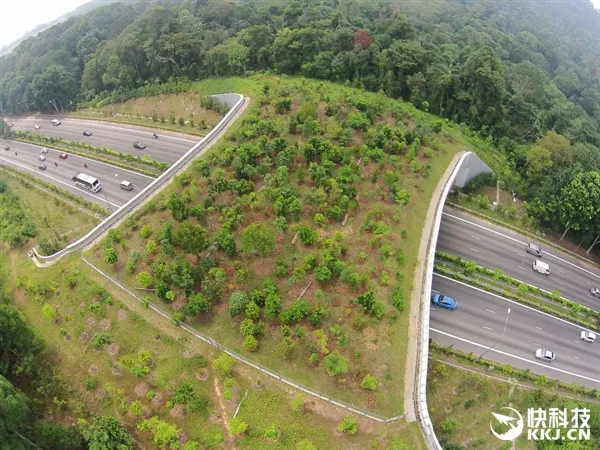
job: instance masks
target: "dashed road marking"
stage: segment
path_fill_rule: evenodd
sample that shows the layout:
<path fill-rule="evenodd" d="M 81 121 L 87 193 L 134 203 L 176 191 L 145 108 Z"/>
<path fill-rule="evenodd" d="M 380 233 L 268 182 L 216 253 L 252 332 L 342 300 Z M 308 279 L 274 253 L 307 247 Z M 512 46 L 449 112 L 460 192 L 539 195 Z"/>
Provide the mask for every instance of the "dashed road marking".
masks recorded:
<path fill-rule="evenodd" d="M 527 256 L 521 253 L 518 253 L 519 256 L 524 258 L 528 257 Z"/>
<path fill-rule="evenodd" d="M 519 268 L 523 270 L 527 270 L 525 268 L 521 266 L 516 266 Z"/>
<path fill-rule="evenodd" d="M 430 307 L 430 310 L 435 311 L 436 311 L 436 308 Z"/>
<path fill-rule="evenodd" d="M 591 283 L 587 281 L 586 280 L 586 284 L 589 284 L 587 285 L 592 286 L 592 283 Z"/>
<path fill-rule="evenodd" d="M 559 281 L 558 280 L 558 284 L 562 286 L 567 286 L 565 284 Z"/>
<path fill-rule="evenodd" d="M 479 253 L 479 251 L 475 249 L 471 248 L 470 249 L 471 251 Z"/>
<path fill-rule="evenodd" d="M 559 269 L 558 270 L 559 272 L 564 274 L 565 272 L 563 270 Z"/>
<path fill-rule="evenodd" d="M 574 356 L 573 355 L 574 359 L 577 359 L 579 360 L 582 359 L 577 356 Z"/>
<path fill-rule="evenodd" d="M 483 328 L 489 330 L 489 331 L 493 331 L 493 329 L 489 327 L 485 326 L 483 326 Z"/>
<path fill-rule="evenodd" d="M 539 347 L 541 347 L 541 345 L 537 343 L 533 342 L 533 345 Z"/>
<path fill-rule="evenodd" d="M 471 235 L 472 238 L 477 239 L 479 240 L 480 238 L 474 235 Z"/>
<path fill-rule="evenodd" d="M 492 310 L 488 309 L 485 310 L 491 313 L 496 314 L 496 312 Z"/>
<path fill-rule="evenodd" d="M 541 331 L 542 331 L 544 330 L 540 327 L 538 327 L 536 326 L 535 328 Z"/>

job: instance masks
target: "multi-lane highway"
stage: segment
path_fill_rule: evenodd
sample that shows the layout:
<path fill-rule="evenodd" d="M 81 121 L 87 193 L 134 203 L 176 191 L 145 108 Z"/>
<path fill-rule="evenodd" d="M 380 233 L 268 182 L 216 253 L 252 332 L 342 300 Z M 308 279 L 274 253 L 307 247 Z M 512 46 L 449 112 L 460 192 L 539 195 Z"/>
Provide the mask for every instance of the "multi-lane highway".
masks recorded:
<path fill-rule="evenodd" d="M 201 139 L 198 137 L 155 130 L 159 139 L 152 137 L 153 130 L 146 128 L 123 124 L 117 124 L 68 118 L 60 118 L 61 125 L 57 126 L 52 125 L 50 116 L 31 116 L 5 119 L 12 124 L 15 131 L 26 131 L 40 134 L 50 137 L 60 138 L 72 141 L 83 142 L 93 146 L 111 148 L 115 150 L 140 156 L 149 154 L 153 159 L 171 164 L 176 161 Z M 135 141 L 143 142 L 147 147 L 143 150 L 137 149 L 132 146 Z M 82 136 L 85 130 L 91 131 L 93 136 Z M 39 125 L 41 129 L 35 129 L 35 125 Z"/>
<path fill-rule="evenodd" d="M 442 276 L 433 275 L 433 290 L 457 299 L 460 304 L 456 310 L 448 311 L 432 304 L 430 319 L 430 329 L 433 340 L 444 345 L 451 344 L 455 347 L 478 356 L 482 355 L 489 347 L 494 347 L 485 353 L 484 358 L 511 365 L 516 368 L 529 369 L 533 372 L 570 382 L 575 382 L 594 388 L 600 388 L 600 339 L 593 343 L 582 342 L 579 335 L 582 328 L 557 318 Z M 551 364 L 537 360 L 534 356 L 535 350 L 541 347 L 555 352 L 557 358 Z M 507 329 L 502 337 L 505 325 Z"/>
<path fill-rule="evenodd" d="M 549 291 L 556 289 L 566 298 L 585 305 L 595 310 L 600 309 L 600 299 L 593 297 L 590 293 L 591 286 L 600 287 L 600 271 L 590 265 L 584 263 L 577 259 L 559 252 L 552 248 L 541 245 L 543 252 L 542 260 L 550 265 L 551 273 L 548 277 L 533 271 L 532 265 L 536 257 L 526 252 L 525 247 L 533 239 L 448 208 L 443 213 L 437 245 L 437 250 L 453 254 L 476 262 L 480 265 L 493 269 L 498 268 L 508 275 L 527 283 Z"/>
<path fill-rule="evenodd" d="M 87 200 L 94 202 L 106 209 L 117 209 L 128 201 L 153 181 L 153 178 L 96 161 L 69 154 L 67 159 L 59 159 L 60 152 L 50 149 L 45 156 L 47 169 L 43 171 L 39 169 L 40 146 L 11 141 L 7 142 L 0 142 L 0 164 L 9 165 L 18 169 L 38 176 L 43 180 L 51 183 L 60 188 L 68 190 L 81 196 Z M 101 191 L 94 193 L 77 187 L 71 179 L 79 171 L 98 178 L 102 185 Z M 130 181 L 134 186 L 133 191 L 127 191 L 119 187 L 122 180 Z M 5 150 L 6 145 L 11 146 L 9 151 Z M 84 162 L 88 167 L 84 168 Z"/>

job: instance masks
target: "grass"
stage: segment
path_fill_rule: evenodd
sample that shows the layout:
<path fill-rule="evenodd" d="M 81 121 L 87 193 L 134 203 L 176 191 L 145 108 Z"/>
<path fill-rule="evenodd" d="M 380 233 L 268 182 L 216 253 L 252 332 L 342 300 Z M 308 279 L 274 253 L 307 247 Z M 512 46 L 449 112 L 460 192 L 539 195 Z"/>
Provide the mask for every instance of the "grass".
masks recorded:
<path fill-rule="evenodd" d="M 0 177 L 6 183 L 11 191 L 18 196 L 19 202 L 26 211 L 28 218 L 34 223 L 38 233 L 36 237 L 31 239 L 29 243 L 37 244 L 43 239 L 47 238 L 52 239 L 56 236 L 60 236 L 65 245 L 76 240 L 87 233 L 99 220 L 93 215 L 80 209 L 76 206 L 66 202 L 52 194 L 47 193 L 18 178 L 5 170 Z"/>
<path fill-rule="evenodd" d="M 106 105 L 96 108 L 89 108 L 83 109 L 68 115 L 76 117 L 138 125 L 151 128 L 168 130 L 203 136 L 221 120 L 222 116 L 218 113 L 201 107 L 200 102 L 201 92 L 191 92 L 168 95 L 163 94 L 153 97 L 132 99 L 119 104 Z M 173 124 L 169 121 L 172 113 L 177 121 Z M 179 124 L 179 118 L 184 119 L 184 125 Z M 190 118 L 194 121 L 193 126 Z"/>
<path fill-rule="evenodd" d="M 546 388 L 529 388 L 501 378 L 492 373 L 491 376 L 463 370 L 433 359 L 430 363 L 428 375 L 428 397 L 429 411 L 438 437 L 444 446 L 453 443 L 461 444 L 466 448 L 475 448 L 483 450 L 512 449 L 512 442 L 503 443 L 491 434 L 489 427 L 493 412 L 503 413 L 500 409 L 509 405 L 521 413 L 526 421 L 527 408 L 567 408 L 569 417 L 571 409 L 577 407 L 589 408 L 591 418 L 600 411 L 600 404 L 593 402 L 560 396 L 560 392 L 555 392 Z M 522 450 L 532 450 L 536 448 L 535 443 L 526 439 L 526 431 L 516 442 L 516 448 Z M 589 448 L 597 448 L 598 440 L 598 425 L 590 422 L 592 438 Z M 442 424 L 449 419 L 456 421 L 456 432 L 444 432 Z"/>
<path fill-rule="evenodd" d="M 407 312 L 396 312 L 389 303 L 394 286 L 402 289 L 406 302 L 410 298 L 419 243 L 429 201 L 441 176 L 456 152 L 462 150 L 462 143 L 447 139 L 443 133 L 428 157 L 424 146 L 419 149 L 417 159 L 423 167 L 430 164 L 428 177 L 411 172 L 401 156 L 396 167 L 388 161 L 380 166 L 378 180 L 374 185 L 369 182 L 378 167 L 365 157 L 359 169 L 362 180 L 357 185 L 361 196 L 356 209 L 350 211 L 346 227 L 330 219 L 318 231 L 321 238 L 332 237 L 338 231 L 343 233 L 349 248 L 345 262 L 367 276 L 378 300 L 388 305 L 386 317 L 380 322 L 366 318 L 367 328 L 357 329 L 352 325 L 361 315 L 352 301 L 360 292 L 337 283 L 319 285 L 311 274 L 294 284 L 285 277 L 277 279 L 286 308 L 312 280 L 311 286 L 304 297 L 314 306 L 317 287 L 324 291 L 329 313 L 322 328 L 327 335 L 330 349 L 338 348 L 350 362 L 350 371 L 345 377 L 329 378 L 323 367 L 321 354 L 319 366 L 309 363 L 309 357 L 315 351 L 316 339 L 313 328 L 305 321 L 300 325 L 306 329 L 306 338 L 296 340 L 295 358 L 284 362 L 276 349 L 281 337 L 280 324 L 265 320 L 266 336 L 260 338 L 260 350 L 253 354 L 243 350 L 238 318 L 233 320 L 226 316 L 226 304 L 216 304 L 209 315 L 190 321 L 194 326 L 243 354 L 302 383 L 340 399 L 390 417 L 402 413 L 404 368 L 409 338 L 407 334 L 409 317 Z M 319 83 L 296 79 L 256 76 L 249 79 L 206 80 L 195 85 L 204 93 L 232 91 L 260 97 L 264 84 L 269 84 L 271 103 L 276 101 L 277 92 L 287 91 L 296 99 L 291 112 L 296 111 L 303 101 L 313 99 L 319 103 L 319 120 L 325 124 L 324 106 L 326 94 L 333 101 L 343 102 L 346 95 L 358 96 L 368 102 L 379 102 L 385 105 L 383 114 L 375 123 L 395 123 L 390 111 L 394 107 L 406 108 L 406 118 L 422 114 L 409 105 L 364 92 L 329 83 Z M 156 239 L 165 223 L 172 220 L 165 204 L 171 193 L 181 196 L 182 188 L 173 186 L 122 228 L 125 245 L 115 245 L 120 260 L 115 271 L 103 263 L 103 246 L 99 244 L 90 255 L 93 261 L 131 286 L 136 285 L 135 274 L 128 274 L 122 269 L 130 251 L 135 249 L 144 256 L 135 271 L 150 270 L 157 256 L 145 253 L 146 241 L 138 235 L 141 222 L 153 229 L 152 239 Z M 273 276 L 276 260 L 284 261 L 292 268 L 297 267 L 306 256 L 318 250 L 318 246 L 306 247 L 291 244 L 294 231 L 278 234 L 277 257 L 258 259 L 238 255 L 237 259 L 250 271 L 250 280 L 245 284 L 235 282 L 233 261 L 219 252 L 220 265 L 228 275 L 225 299 L 236 289 L 249 290 L 260 283 L 265 276 Z M 380 250 L 371 246 L 372 235 L 361 231 L 367 214 L 376 203 L 381 206 L 384 220 L 392 231 L 383 238 L 395 250 L 402 249 L 406 258 L 403 266 L 397 265 L 393 258 L 384 262 L 379 254 Z M 410 194 L 410 203 L 401 207 L 392 202 L 381 181 L 386 170 L 396 171 L 400 176 L 402 185 Z M 259 197 L 258 205 L 250 212 L 247 207 L 238 230 L 255 221 L 269 222 L 274 219 L 269 201 Z M 192 181 L 186 190 L 191 196 L 193 205 L 202 204 L 206 196 L 207 184 L 191 171 Z M 223 221 L 222 215 L 205 213 L 201 222 L 213 237 Z M 271 105 L 267 104 L 260 109 L 266 119 L 270 118 L 286 130 L 290 114 L 276 115 Z M 366 373 L 377 376 L 379 387 L 375 393 L 358 388 Z M 311 219 L 317 210 L 305 204 L 305 213 L 299 223 L 316 229 Z M 310 182 L 299 183 L 293 167 L 290 171 L 290 183 L 305 191 Z M 223 194 L 217 201 L 217 209 L 231 206 L 233 198 Z M 346 346 L 337 345 L 336 326 L 348 337 Z M 211 154 L 216 156 L 235 143 L 230 140 L 219 145 Z M 283 132 L 288 142 L 303 142 L 305 138 Z M 178 293 L 174 302 L 176 310 L 187 301 Z M 354 144 L 360 145 L 365 137 L 362 133 L 353 133 Z M 381 278 L 384 271 L 389 273 L 389 287 Z M 242 125 L 238 123 L 228 135 L 235 135 Z M 264 103 L 264 99 L 256 98 L 255 104 Z M 235 235 L 239 245 L 239 230 Z"/>

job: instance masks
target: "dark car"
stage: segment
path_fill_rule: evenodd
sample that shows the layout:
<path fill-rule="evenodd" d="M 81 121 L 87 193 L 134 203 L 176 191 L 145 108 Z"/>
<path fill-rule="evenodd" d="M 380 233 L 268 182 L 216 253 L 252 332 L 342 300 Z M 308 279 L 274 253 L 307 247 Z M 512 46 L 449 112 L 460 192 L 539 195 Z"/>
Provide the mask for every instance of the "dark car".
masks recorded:
<path fill-rule="evenodd" d="M 7 151 L 11 149 L 10 148 L 9 146 L 5 146 L 5 148 L 3 148 Z"/>
<path fill-rule="evenodd" d="M 541 258 L 542 256 L 542 252 L 540 248 L 537 244 L 531 242 L 527 244 L 526 249 L 527 253 L 529 253 L 537 257 Z"/>
<path fill-rule="evenodd" d="M 142 150 L 146 148 L 146 145 L 144 143 L 140 142 L 134 142 L 133 147 L 138 149 L 142 149 Z"/>
<path fill-rule="evenodd" d="M 93 133 L 89 130 L 85 130 L 83 133 L 84 136 L 91 136 L 92 134 Z"/>
<path fill-rule="evenodd" d="M 41 164 L 38 166 L 40 170 L 44 171 L 44 170 L 48 169 L 47 168 L 46 164 L 42 164 L 44 163 Z"/>
<path fill-rule="evenodd" d="M 68 158 L 68 154 L 66 153 L 61 153 L 59 156 L 60 159 L 66 159 Z"/>

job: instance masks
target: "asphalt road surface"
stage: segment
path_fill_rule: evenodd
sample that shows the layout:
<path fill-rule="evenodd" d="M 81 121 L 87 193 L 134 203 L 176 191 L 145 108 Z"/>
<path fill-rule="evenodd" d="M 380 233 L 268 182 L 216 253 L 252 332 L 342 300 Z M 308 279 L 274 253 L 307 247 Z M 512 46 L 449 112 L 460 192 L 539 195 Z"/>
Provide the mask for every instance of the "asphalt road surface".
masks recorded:
<path fill-rule="evenodd" d="M 548 291 L 557 290 L 566 298 L 577 302 L 596 310 L 600 310 L 600 300 L 590 294 L 590 287 L 600 287 L 600 270 L 552 248 L 546 248 L 542 245 L 542 261 L 550 265 L 551 274 L 546 276 L 534 271 L 531 266 L 537 258 L 525 251 L 526 244 L 532 240 L 527 237 L 454 210 L 445 208 L 442 219 L 437 244 L 437 250 L 460 256 L 465 259 L 476 261 L 479 265 L 494 269 L 498 268 L 509 276 Z"/>
<path fill-rule="evenodd" d="M 44 162 L 48 168 L 43 171 L 38 167 L 41 162 L 37 159 L 40 155 L 41 146 L 12 141 L 0 143 L 0 164 L 9 165 L 38 176 L 43 180 L 59 187 L 77 194 L 85 199 L 96 203 L 103 208 L 115 210 L 123 205 L 153 181 L 153 178 L 96 161 L 69 154 L 67 159 L 59 159 L 60 152 L 50 149 Z M 79 171 L 98 178 L 103 188 L 96 193 L 80 188 L 73 183 L 72 178 Z M 120 183 L 124 179 L 134 184 L 134 190 L 128 191 L 120 188 Z M 10 145 L 10 151 L 5 150 L 6 145 Z M 85 162 L 89 167 L 84 167 Z"/>
<path fill-rule="evenodd" d="M 436 342 L 445 345 L 451 344 L 457 348 L 491 360 L 510 365 L 516 368 L 529 369 L 535 373 L 569 382 L 576 382 L 592 388 L 600 388 L 600 339 L 593 343 L 588 343 L 581 340 L 579 335 L 582 328 L 538 311 L 439 275 L 433 275 L 433 290 L 452 297 L 459 301 L 458 309 L 449 311 L 432 304 L 430 323 L 431 338 Z M 543 347 L 556 353 L 556 359 L 550 363 L 537 360 L 534 355 L 536 349 Z M 506 323 L 506 332 L 502 335 Z M 511 312 L 507 313 L 509 307 Z"/>
<path fill-rule="evenodd" d="M 172 164 L 182 156 L 202 138 L 195 136 L 166 132 L 124 124 L 118 124 L 79 119 L 60 118 L 61 125 L 53 126 L 51 122 L 52 116 L 46 116 L 40 117 L 31 116 L 5 119 L 12 123 L 14 131 L 27 131 L 47 136 L 80 142 L 82 141 L 97 147 L 111 148 L 117 151 L 142 156 L 148 153 L 154 159 Z M 143 150 L 137 149 L 132 146 L 137 140 L 148 146 Z M 82 136 L 85 130 L 93 131 L 91 137 Z M 156 131 L 158 139 L 151 135 Z M 35 125 L 40 125 L 41 129 L 35 129 Z"/>

